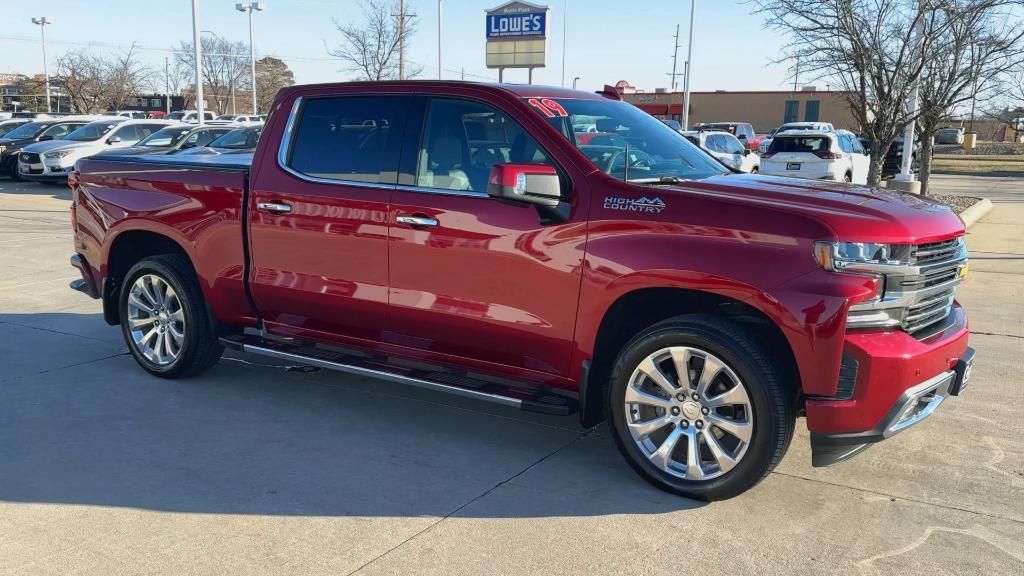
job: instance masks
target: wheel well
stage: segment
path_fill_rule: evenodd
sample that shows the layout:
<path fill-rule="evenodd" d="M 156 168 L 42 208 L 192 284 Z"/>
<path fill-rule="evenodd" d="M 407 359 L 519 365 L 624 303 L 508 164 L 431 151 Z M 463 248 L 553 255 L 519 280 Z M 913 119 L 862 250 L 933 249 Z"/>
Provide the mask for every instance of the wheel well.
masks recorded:
<path fill-rule="evenodd" d="M 119 291 L 125 276 L 134 264 L 147 257 L 159 254 L 181 254 L 189 257 L 183 247 L 171 238 L 155 232 L 137 230 L 122 233 L 115 240 L 110 249 L 107 262 L 107 276 L 104 280 L 103 293 L 104 319 L 113 326 L 120 321 L 118 307 Z"/>
<path fill-rule="evenodd" d="M 621 296 L 608 310 L 600 325 L 591 363 L 587 375 L 587 386 L 581 393 L 581 422 L 588 427 L 595 425 L 604 419 L 605 404 L 604 400 L 610 375 L 620 351 L 637 333 L 656 323 L 679 315 L 699 313 L 726 317 L 752 331 L 760 342 L 764 343 L 774 358 L 779 358 L 787 380 L 792 383 L 794 403 L 801 388 L 796 361 L 791 348 L 780 328 L 760 310 L 735 299 L 703 291 L 678 288 L 649 288 L 634 291 Z"/>

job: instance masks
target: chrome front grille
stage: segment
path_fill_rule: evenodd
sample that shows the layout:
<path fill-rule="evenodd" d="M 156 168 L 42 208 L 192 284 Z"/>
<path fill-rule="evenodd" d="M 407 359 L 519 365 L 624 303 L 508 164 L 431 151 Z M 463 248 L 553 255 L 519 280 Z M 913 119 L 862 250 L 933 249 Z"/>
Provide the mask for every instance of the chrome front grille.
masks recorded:
<path fill-rule="evenodd" d="M 958 286 L 963 282 L 963 277 L 967 264 L 967 251 L 962 236 L 954 239 L 911 246 L 907 264 L 891 264 L 879 265 L 872 271 L 884 277 L 884 292 L 879 298 L 852 306 L 848 318 L 848 327 L 899 327 L 913 335 L 919 334 L 950 316 Z"/>
<path fill-rule="evenodd" d="M 938 242 L 921 244 L 913 247 L 911 253 L 912 263 L 917 264 L 921 264 L 952 259 L 956 257 L 962 246 L 962 237 Z"/>

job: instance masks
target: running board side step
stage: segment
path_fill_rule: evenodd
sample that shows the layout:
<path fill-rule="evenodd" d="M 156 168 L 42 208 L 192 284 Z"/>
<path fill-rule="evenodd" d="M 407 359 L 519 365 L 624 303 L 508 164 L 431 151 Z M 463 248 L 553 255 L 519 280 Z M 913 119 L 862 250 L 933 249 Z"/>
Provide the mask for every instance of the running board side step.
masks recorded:
<path fill-rule="evenodd" d="M 578 403 L 574 398 L 536 387 L 505 384 L 475 376 L 438 367 L 411 366 L 388 363 L 387 358 L 367 356 L 360 353 L 348 353 L 318 346 L 304 345 L 289 345 L 243 336 L 219 338 L 221 345 L 234 350 L 271 357 L 300 364 L 304 364 L 360 376 L 365 376 L 420 388 L 489 402 L 533 412 L 556 415 L 568 415 L 578 411 Z"/>

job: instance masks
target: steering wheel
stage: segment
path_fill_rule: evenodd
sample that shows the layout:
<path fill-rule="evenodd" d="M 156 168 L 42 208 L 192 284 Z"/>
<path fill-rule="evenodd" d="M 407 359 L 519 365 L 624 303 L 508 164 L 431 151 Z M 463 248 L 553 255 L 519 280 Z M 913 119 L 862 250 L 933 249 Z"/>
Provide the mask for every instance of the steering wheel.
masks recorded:
<path fill-rule="evenodd" d="M 650 155 L 640 150 L 629 150 L 630 155 L 634 156 L 629 161 L 629 168 L 634 169 L 644 169 L 648 170 L 652 168 L 654 162 Z M 610 173 L 616 166 L 617 161 L 620 159 L 626 160 L 626 150 L 622 150 L 614 153 L 608 163 L 608 167 L 605 173 Z"/>

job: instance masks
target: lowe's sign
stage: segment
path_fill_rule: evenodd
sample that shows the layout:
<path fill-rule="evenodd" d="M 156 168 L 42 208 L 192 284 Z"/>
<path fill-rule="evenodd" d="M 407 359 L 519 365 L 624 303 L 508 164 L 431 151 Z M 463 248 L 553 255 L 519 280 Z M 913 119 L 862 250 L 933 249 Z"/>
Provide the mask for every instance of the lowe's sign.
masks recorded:
<path fill-rule="evenodd" d="M 531 12 L 527 13 L 487 14 L 487 39 L 502 38 L 531 37 L 538 37 L 542 38 L 546 36 L 546 12 Z"/>

